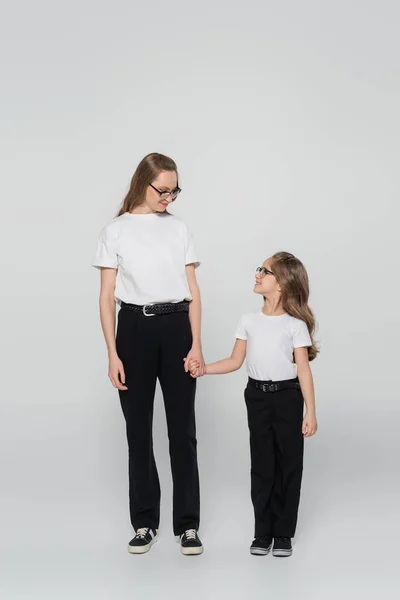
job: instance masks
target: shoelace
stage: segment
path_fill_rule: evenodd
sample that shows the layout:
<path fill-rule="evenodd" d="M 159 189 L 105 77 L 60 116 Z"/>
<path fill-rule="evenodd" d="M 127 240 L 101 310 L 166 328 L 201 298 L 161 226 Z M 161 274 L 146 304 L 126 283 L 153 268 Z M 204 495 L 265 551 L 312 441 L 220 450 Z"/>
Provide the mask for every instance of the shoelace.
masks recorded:
<path fill-rule="evenodd" d="M 194 540 L 196 539 L 196 535 L 197 533 L 195 529 L 189 529 L 184 532 L 184 534 L 183 534 L 186 540 Z"/>
<path fill-rule="evenodd" d="M 279 543 L 287 543 L 289 540 L 289 538 L 285 537 L 278 537 L 274 539 Z"/>
<path fill-rule="evenodd" d="M 149 531 L 149 528 L 139 528 L 136 533 L 136 537 L 140 538 L 144 538 Z"/>

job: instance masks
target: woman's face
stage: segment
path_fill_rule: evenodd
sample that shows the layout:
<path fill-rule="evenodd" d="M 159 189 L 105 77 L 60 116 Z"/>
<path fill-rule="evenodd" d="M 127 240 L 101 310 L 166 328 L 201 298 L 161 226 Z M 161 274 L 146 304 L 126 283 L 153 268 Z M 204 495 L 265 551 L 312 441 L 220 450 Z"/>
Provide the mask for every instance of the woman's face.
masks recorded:
<path fill-rule="evenodd" d="M 254 288 L 254 292 L 264 296 L 279 293 L 281 289 L 273 273 L 273 262 L 272 258 L 268 258 L 270 259 L 265 260 L 262 266 L 265 271 L 263 270 L 260 272 L 256 272 L 256 280 Z"/>
<path fill-rule="evenodd" d="M 172 171 L 162 171 L 154 181 L 148 187 L 146 193 L 145 204 L 154 212 L 165 212 L 170 204 L 173 200 L 172 195 L 167 193 L 176 190 L 178 185 L 176 172 Z"/>

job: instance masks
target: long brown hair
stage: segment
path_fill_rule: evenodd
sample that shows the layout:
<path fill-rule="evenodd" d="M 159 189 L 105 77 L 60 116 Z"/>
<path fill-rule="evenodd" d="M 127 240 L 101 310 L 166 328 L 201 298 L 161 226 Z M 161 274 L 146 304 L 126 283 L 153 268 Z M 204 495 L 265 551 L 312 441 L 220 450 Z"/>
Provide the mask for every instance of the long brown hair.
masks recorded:
<path fill-rule="evenodd" d="M 316 322 L 312 311 L 308 305 L 309 293 L 309 281 L 307 272 L 301 261 L 292 254 L 287 252 L 278 252 L 272 256 L 272 270 L 281 288 L 281 304 L 286 313 L 305 322 L 307 326 L 312 342 L 312 346 L 308 348 L 309 361 L 315 360 L 319 350 L 314 339 L 314 335 L 316 327 Z"/>
<path fill-rule="evenodd" d="M 130 212 L 137 206 L 141 205 L 144 201 L 147 188 L 158 176 L 163 171 L 175 171 L 178 177 L 177 165 L 170 157 L 157 153 L 151 153 L 143 158 L 136 169 L 131 181 L 129 190 L 123 201 L 117 216 L 120 216 L 125 213 Z"/>

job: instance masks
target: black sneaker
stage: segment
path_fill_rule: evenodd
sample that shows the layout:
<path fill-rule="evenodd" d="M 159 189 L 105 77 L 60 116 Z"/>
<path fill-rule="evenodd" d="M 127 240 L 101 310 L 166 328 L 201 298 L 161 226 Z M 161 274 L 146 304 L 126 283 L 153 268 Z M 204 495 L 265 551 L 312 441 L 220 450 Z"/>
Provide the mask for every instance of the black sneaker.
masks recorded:
<path fill-rule="evenodd" d="M 203 546 L 198 536 L 196 529 L 188 529 L 180 536 L 180 540 L 181 550 L 182 554 L 187 555 L 197 555 L 203 553 Z"/>
<path fill-rule="evenodd" d="M 280 557 L 287 557 L 292 555 L 292 549 L 291 538 L 287 537 L 274 537 L 274 544 L 272 554 L 273 552 L 273 556 Z"/>
<path fill-rule="evenodd" d="M 254 555 L 266 555 L 270 552 L 272 544 L 272 536 L 262 536 L 260 537 L 256 537 L 252 543 L 250 549 L 250 553 Z"/>
<path fill-rule="evenodd" d="M 150 550 L 152 546 L 157 540 L 157 531 L 153 529 L 149 528 L 139 528 L 136 532 L 135 537 L 129 542 L 128 549 L 129 553 L 138 554 L 146 553 Z"/>

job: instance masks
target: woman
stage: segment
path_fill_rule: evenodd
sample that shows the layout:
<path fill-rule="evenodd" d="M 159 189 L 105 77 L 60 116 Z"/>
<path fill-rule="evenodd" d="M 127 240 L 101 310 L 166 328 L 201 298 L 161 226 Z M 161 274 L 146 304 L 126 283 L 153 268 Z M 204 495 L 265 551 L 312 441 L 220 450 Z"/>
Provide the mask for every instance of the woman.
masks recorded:
<path fill-rule="evenodd" d="M 180 192 L 177 167 L 172 158 L 154 152 L 143 159 L 134 173 L 129 191 L 118 214 L 101 232 L 93 266 L 101 269 L 100 317 L 109 357 L 109 379 L 118 390 L 126 425 L 129 454 L 129 493 L 131 522 L 136 534 L 127 547 L 130 553 L 139 554 L 148 552 L 157 539 L 160 510 L 160 485 L 153 452 L 152 427 L 154 396 L 157 377 L 160 381 L 166 412 L 173 485 L 173 527 L 175 535 L 180 537 L 182 554 L 200 554 L 204 549 L 198 536 L 199 520 L 199 485 L 194 405 L 196 381 L 188 371 L 188 360 L 196 358 L 203 373 L 204 367 L 201 342 L 201 298 L 194 270 L 199 264 L 190 232 L 181 220 L 168 212 L 169 204 L 175 200 Z M 116 335 L 116 303 L 120 305 Z"/>

